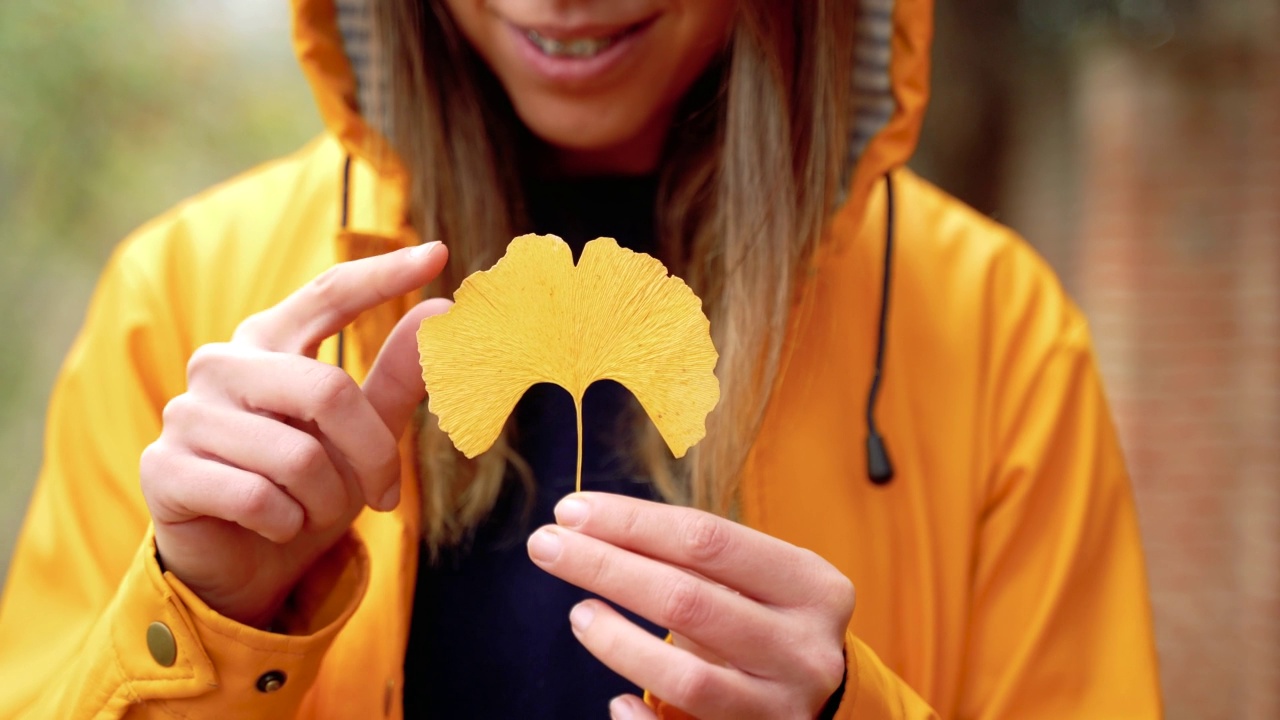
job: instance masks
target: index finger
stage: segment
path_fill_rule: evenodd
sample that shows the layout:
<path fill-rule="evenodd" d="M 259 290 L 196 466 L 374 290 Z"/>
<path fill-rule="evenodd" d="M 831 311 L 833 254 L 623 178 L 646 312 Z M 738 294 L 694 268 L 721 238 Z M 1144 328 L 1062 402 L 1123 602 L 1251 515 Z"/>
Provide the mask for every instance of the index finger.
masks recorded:
<path fill-rule="evenodd" d="M 424 286 L 438 275 L 448 258 L 447 249 L 437 241 L 372 257 L 337 264 L 294 292 L 278 304 L 245 320 L 236 330 L 235 339 L 271 351 L 314 355 L 320 343 L 346 326 L 364 311 Z"/>
<path fill-rule="evenodd" d="M 554 508 L 558 524 L 626 549 L 695 572 L 757 601 L 781 607 L 802 607 L 828 602 L 833 589 L 821 581 L 835 570 L 817 554 L 742 525 L 706 512 L 607 493 L 571 493 Z"/>

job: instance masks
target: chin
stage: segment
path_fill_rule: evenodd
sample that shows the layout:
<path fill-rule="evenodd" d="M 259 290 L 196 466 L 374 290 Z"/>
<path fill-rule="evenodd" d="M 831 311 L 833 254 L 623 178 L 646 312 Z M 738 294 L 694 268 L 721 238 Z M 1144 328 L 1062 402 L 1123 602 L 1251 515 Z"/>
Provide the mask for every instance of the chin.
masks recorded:
<path fill-rule="evenodd" d="M 648 131 L 657 125 L 648 113 L 633 111 L 628 104 L 619 102 L 517 102 L 513 103 L 518 116 L 534 136 L 553 148 L 578 156 L 591 156 L 614 159 L 597 169 L 602 172 L 633 172 L 650 170 L 657 161 L 666 133 Z"/>
<path fill-rule="evenodd" d="M 610 116 L 614 113 L 603 113 L 591 108 L 574 107 L 570 108 L 547 108 L 541 112 L 521 113 L 520 118 L 534 134 L 544 141 L 555 146 L 585 151 L 602 150 L 622 144 L 628 139 L 640 134 L 643 124 Z"/>
<path fill-rule="evenodd" d="M 626 146 L 622 139 L 626 134 L 609 132 L 609 128 L 573 126 L 526 123 L 534 135 L 545 143 L 555 148 L 582 153 L 605 152 Z"/>

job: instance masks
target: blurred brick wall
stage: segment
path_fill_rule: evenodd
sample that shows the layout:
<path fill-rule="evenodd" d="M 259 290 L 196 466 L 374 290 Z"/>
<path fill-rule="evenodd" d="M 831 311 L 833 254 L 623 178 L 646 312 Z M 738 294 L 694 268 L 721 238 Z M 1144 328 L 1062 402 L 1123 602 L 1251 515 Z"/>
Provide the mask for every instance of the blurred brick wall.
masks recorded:
<path fill-rule="evenodd" d="M 1169 718 L 1280 718 L 1280 54 L 1272 47 L 1210 42 L 1157 53 L 1120 47 L 1096 48 L 1081 57 L 1077 107 L 1079 225 L 1072 248 L 1071 283 L 1090 319 L 1138 497 L 1149 563 Z"/>
<path fill-rule="evenodd" d="M 1037 25 L 1032 10 L 1043 6 L 1010 0 L 955 0 L 939 4 L 933 95 L 916 168 L 971 204 L 1020 231 L 1047 257 L 1087 313 L 1135 487 L 1148 561 L 1167 715 L 1171 720 L 1280 719 L 1280 0 L 1234 0 L 1116 3 L 1111 19 L 1054 17 Z M 1119 17 L 1133 8 L 1156 10 L 1144 25 Z"/>

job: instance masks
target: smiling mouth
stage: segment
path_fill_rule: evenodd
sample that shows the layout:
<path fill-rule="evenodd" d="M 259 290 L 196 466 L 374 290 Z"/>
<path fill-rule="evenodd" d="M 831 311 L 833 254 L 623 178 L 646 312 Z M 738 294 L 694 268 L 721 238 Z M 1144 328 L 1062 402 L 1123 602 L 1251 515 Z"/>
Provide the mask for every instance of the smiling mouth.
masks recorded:
<path fill-rule="evenodd" d="M 546 56 L 556 58 L 587 59 L 598 55 L 649 24 L 649 20 L 629 26 L 617 33 L 607 36 L 558 39 L 546 36 L 534 30 L 522 28 L 523 33 L 533 46 Z"/>

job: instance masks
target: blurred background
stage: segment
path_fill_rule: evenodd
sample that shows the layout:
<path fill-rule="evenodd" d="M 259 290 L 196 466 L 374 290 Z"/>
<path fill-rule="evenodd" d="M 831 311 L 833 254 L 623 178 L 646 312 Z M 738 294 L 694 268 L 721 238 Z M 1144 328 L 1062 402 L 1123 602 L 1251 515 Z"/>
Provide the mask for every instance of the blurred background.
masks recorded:
<path fill-rule="evenodd" d="M 1089 317 L 1135 486 L 1149 563 L 1168 718 L 1280 719 L 1280 0 L 939 0 L 933 98 L 915 168 L 983 212 L 1021 231 L 1050 260 Z M 8 350 L 0 354 L 0 583 L 39 464 L 44 406 L 57 367 L 77 328 L 98 272 L 114 244 L 131 229 L 186 196 L 300 145 L 321 129 L 310 96 L 292 57 L 285 0 L 221 0 L 199 3 L 153 0 L 3 0 L 0 10 L 0 331 Z"/>

